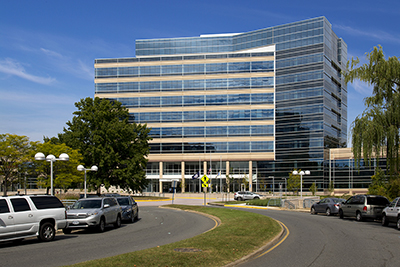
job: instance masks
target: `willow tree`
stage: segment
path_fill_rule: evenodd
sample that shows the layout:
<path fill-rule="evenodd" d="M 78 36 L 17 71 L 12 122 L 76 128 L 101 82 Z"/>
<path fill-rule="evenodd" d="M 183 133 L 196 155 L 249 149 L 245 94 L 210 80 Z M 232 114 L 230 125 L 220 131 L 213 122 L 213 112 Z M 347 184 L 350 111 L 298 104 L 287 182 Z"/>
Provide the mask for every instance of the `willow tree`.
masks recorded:
<path fill-rule="evenodd" d="M 346 82 L 352 82 L 357 79 L 365 82 L 373 87 L 373 91 L 372 96 L 365 98 L 364 101 L 366 108 L 362 114 L 356 117 L 355 121 L 351 125 L 353 152 L 356 160 L 356 164 L 359 165 L 362 156 L 370 165 L 372 158 L 376 157 L 379 161 L 379 156 L 387 155 L 387 167 L 388 173 L 393 177 L 398 176 L 399 172 L 399 142 L 400 112 L 400 63 L 398 57 L 390 57 L 386 60 L 381 46 L 374 48 L 372 52 L 366 54 L 367 63 L 359 65 L 360 62 L 358 58 L 351 60 L 347 65 L 348 72 L 345 75 Z"/>

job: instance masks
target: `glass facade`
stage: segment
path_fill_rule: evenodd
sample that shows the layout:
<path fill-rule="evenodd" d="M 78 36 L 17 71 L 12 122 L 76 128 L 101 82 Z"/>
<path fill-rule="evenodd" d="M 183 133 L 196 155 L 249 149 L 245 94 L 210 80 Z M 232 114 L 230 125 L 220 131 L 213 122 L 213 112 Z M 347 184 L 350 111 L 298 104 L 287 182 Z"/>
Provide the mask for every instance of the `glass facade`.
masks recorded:
<path fill-rule="evenodd" d="M 311 175 L 304 177 L 306 187 L 316 180 L 320 189 L 329 187 L 326 181 L 326 149 L 345 147 L 347 139 L 347 87 L 341 75 L 347 61 L 347 46 L 332 30 L 331 25 L 324 16 L 297 22 L 239 34 L 225 35 L 206 35 L 197 37 L 136 40 L 136 58 L 95 59 L 95 96 L 121 101 L 130 110 L 130 121 L 145 123 L 151 128 L 152 143 L 149 164 L 158 170 L 161 178 L 174 177 L 182 180 L 187 178 L 187 170 L 170 172 L 170 162 L 179 163 L 179 168 L 193 168 L 199 162 L 225 162 L 223 178 L 231 171 L 238 177 L 245 172 L 256 189 L 273 190 L 295 169 L 310 170 Z M 230 167 L 245 165 L 240 174 Z M 155 162 L 169 163 L 161 169 Z M 192 183 L 192 189 L 198 186 Z"/>

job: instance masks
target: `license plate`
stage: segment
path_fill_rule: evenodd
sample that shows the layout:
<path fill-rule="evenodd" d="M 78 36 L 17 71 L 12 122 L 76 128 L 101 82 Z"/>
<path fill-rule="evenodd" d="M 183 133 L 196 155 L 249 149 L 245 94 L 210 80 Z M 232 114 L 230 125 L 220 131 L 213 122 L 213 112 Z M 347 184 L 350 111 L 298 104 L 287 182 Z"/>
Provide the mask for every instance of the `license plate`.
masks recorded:
<path fill-rule="evenodd" d="M 78 225 L 79 223 L 79 221 L 73 221 L 72 224 L 74 225 Z"/>

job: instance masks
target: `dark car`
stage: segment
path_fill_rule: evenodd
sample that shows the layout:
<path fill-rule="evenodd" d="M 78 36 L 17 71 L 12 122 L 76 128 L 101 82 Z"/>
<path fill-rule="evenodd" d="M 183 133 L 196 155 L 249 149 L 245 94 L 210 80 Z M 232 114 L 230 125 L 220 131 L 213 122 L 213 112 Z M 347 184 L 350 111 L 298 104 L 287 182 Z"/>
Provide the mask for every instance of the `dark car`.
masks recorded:
<path fill-rule="evenodd" d="M 122 220 L 127 221 L 134 222 L 138 220 L 139 216 L 139 209 L 137 204 L 133 197 L 129 196 L 121 196 L 116 198 L 119 204 L 122 208 Z"/>
<path fill-rule="evenodd" d="M 339 213 L 339 209 L 340 203 L 344 202 L 345 200 L 346 199 L 336 198 L 325 198 L 318 202 L 313 204 L 311 207 L 311 214 L 324 213 L 328 216 Z"/>
<path fill-rule="evenodd" d="M 339 210 L 339 214 L 340 218 L 349 217 L 355 217 L 357 221 L 361 221 L 365 219 L 380 219 L 382 216 L 382 211 L 385 207 L 389 205 L 389 201 L 386 197 L 375 195 L 357 195 L 350 197 L 347 201 L 342 203 Z"/>

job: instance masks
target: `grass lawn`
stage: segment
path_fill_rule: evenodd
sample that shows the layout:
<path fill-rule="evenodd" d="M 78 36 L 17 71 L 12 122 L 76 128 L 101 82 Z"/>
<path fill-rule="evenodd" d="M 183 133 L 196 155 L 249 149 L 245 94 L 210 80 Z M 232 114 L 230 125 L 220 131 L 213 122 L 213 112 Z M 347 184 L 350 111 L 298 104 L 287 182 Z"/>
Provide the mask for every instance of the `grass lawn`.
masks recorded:
<path fill-rule="evenodd" d="M 73 266 L 157 266 L 222 266 L 239 259 L 251 253 L 271 240 L 281 231 L 280 225 L 269 217 L 249 212 L 238 210 L 206 207 L 200 206 L 170 205 L 166 207 L 170 207 L 204 213 L 220 218 L 221 225 L 210 231 L 192 238 L 154 248 L 138 251 L 98 260 L 81 263 Z M 174 249 L 196 249 L 198 252 L 179 252 Z"/>

